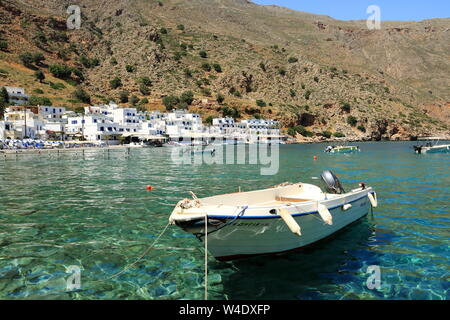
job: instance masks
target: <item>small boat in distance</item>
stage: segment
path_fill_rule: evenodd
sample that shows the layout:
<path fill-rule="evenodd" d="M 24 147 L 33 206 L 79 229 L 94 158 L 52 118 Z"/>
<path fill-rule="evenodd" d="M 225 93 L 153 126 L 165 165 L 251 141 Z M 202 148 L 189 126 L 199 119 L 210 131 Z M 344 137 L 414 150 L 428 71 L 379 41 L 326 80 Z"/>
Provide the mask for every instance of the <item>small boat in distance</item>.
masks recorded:
<path fill-rule="evenodd" d="M 413 146 L 414 149 L 416 153 L 420 154 L 431 153 L 450 153 L 450 145 L 439 145 L 435 144 L 434 146 L 430 143 L 425 144 L 427 145 L 421 145 Z"/>
<path fill-rule="evenodd" d="M 360 150 L 359 146 L 328 146 L 324 151 L 324 152 L 329 153 L 348 153 L 359 152 Z"/>
<path fill-rule="evenodd" d="M 377 207 L 377 199 L 374 190 L 361 183 L 360 187 L 349 192 L 345 192 L 337 177 L 330 171 L 323 171 L 322 178 L 326 185 L 325 192 L 317 186 L 303 183 L 287 183 L 262 190 L 221 195 L 199 199 L 192 193 L 194 199 L 185 199 L 179 202 L 174 209 L 169 219 L 171 223 L 194 235 L 203 243 L 207 238 L 207 248 L 217 260 L 225 261 L 259 255 L 288 252 L 306 247 L 331 236 L 340 230 L 367 215 L 371 207 Z"/>

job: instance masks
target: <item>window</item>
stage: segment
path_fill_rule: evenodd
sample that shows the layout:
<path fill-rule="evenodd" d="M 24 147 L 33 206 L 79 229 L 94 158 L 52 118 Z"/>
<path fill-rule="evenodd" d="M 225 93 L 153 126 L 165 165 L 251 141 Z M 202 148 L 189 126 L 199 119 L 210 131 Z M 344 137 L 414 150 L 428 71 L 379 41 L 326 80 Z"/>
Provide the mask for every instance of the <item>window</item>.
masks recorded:
<path fill-rule="evenodd" d="M 104 127 L 100 127 L 100 131 L 104 131 Z"/>
<path fill-rule="evenodd" d="M 71 123 L 73 124 L 77 124 L 77 120 L 72 120 Z"/>

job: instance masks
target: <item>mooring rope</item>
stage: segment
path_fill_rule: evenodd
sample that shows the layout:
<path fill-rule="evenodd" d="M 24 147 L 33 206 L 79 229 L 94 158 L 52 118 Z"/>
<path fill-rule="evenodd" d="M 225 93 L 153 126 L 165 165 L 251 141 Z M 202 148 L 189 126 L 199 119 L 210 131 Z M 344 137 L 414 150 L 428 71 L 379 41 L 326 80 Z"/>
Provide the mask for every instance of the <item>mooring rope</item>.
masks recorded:
<path fill-rule="evenodd" d="M 160 234 L 155 240 L 147 249 L 137 260 L 132 263 L 128 265 L 121 271 L 102 281 L 110 280 L 119 276 L 128 270 L 142 260 L 150 251 L 165 232 L 169 226 L 170 224 L 170 222 L 169 222 Z"/>

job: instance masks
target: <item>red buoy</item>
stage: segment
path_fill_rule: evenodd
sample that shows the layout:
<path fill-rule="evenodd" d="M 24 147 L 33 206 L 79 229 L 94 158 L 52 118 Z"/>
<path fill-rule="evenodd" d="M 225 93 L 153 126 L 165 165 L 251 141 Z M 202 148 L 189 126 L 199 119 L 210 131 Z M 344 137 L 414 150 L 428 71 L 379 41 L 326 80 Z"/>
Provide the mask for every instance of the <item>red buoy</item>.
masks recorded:
<path fill-rule="evenodd" d="M 317 156 L 314 156 L 314 160 L 317 160 Z"/>
<path fill-rule="evenodd" d="M 147 191 L 152 191 L 153 190 L 153 186 L 149 185 L 147 185 L 146 188 Z"/>

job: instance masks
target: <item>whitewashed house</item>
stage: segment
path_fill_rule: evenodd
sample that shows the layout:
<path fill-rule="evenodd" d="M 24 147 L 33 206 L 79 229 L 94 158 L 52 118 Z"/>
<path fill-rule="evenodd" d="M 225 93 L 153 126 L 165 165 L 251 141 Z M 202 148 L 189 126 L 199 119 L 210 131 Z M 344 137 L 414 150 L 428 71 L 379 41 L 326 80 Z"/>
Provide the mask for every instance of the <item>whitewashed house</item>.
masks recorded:
<path fill-rule="evenodd" d="M 32 112 L 32 110 L 25 107 L 14 106 L 6 108 L 4 116 L 5 121 L 11 123 L 13 128 L 14 134 L 14 138 L 21 139 L 26 137 L 34 139 L 36 138 L 40 138 L 44 131 L 44 121 L 36 114 Z"/>
<path fill-rule="evenodd" d="M 42 119 L 51 120 L 61 120 L 66 113 L 66 109 L 64 107 L 44 106 L 39 106 L 39 115 Z"/>
<path fill-rule="evenodd" d="M 25 89 L 23 88 L 5 86 L 6 91 L 7 90 L 9 97 L 9 102 L 12 104 L 18 105 L 22 105 L 27 104 L 29 100 L 29 96 L 25 93 Z"/>
<path fill-rule="evenodd" d="M 120 126 L 103 115 L 84 115 L 80 116 L 67 118 L 67 124 L 65 128 L 65 133 L 75 139 L 76 138 L 83 137 L 85 140 L 92 141 L 104 142 L 108 144 L 119 144 L 119 138 L 121 134 L 119 130 Z"/>

